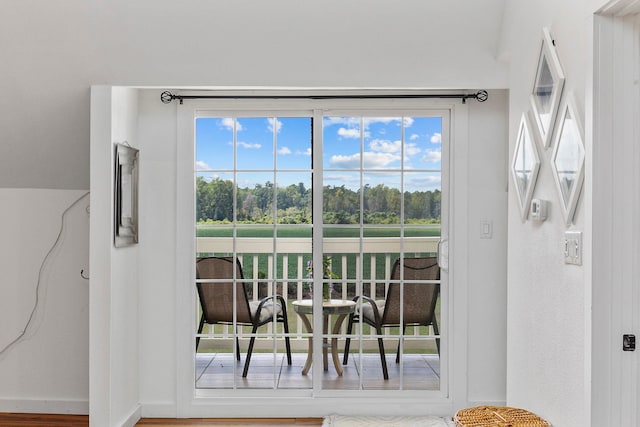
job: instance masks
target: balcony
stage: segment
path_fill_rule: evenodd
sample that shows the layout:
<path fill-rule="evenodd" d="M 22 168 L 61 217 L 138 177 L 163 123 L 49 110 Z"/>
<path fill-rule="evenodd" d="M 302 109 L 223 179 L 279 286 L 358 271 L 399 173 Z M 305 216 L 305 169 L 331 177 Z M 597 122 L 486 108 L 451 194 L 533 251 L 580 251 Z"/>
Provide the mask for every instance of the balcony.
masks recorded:
<path fill-rule="evenodd" d="M 277 350 L 273 353 L 273 339 L 267 336 L 271 331 L 271 326 L 262 328 L 259 333 L 247 379 L 240 376 L 242 369 L 232 369 L 237 362 L 233 359 L 233 327 L 224 325 L 206 326 L 202 332 L 197 357 L 197 388 L 220 388 L 233 387 L 235 377 L 236 387 L 259 388 L 306 388 L 310 386 L 310 377 L 300 375 L 306 356 L 308 334 L 291 304 L 294 300 L 310 298 L 307 264 L 311 258 L 312 246 L 311 238 L 293 237 L 282 238 L 236 237 L 235 250 L 242 264 L 245 285 L 250 299 L 255 301 L 269 294 L 274 287 L 287 301 L 293 360 L 292 367 L 282 362 L 284 351 L 282 340 L 278 340 Z M 437 254 L 439 237 L 389 237 L 335 238 L 324 238 L 324 255 L 331 257 L 333 271 L 338 278 L 330 280 L 334 290 L 332 298 L 351 299 L 356 295 L 366 295 L 384 299 L 393 264 L 402 252 L 406 258 Z M 385 346 L 388 351 L 388 364 L 391 382 L 383 382 L 375 333 L 365 324 L 362 330 L 362 358 L 351 356 L 344 377 L 340 377 L 340 388 L 351 388 L 357 386 L 360 375 L 365 375 L 364 388 L 399 388 L 399 367 L 395 363 L 398 328 L 385 328 Z M 403 367 L 419 379 L 418 388 L 438 388 L 440 361 L 431 328 L 408 327 L 405 333 Z M 234 239 L 230 237 L 197 237 L 196 248 L 198 256 L 228 256 L 233 254 Z M 250 328 L 237 329 L 242 357 L 246 350 Z M 331 365 L 325 375 L 331 381 L 338 377 Z M 402 388 L 412 387 L 408 376 Z M 341 335 L 346 333 L 346 321 L 342 324 Z M 339 346 L 341 354 L 345 343 L 341 338 Z M 200 319 L 200 307 L 197 301 L 197 318 Z M 351 353 L 359 351 L 356 345 Z M 354 334 L 361 334 L 355 327 Z M 333 387 L 327 383 L 324 388 Z"/>

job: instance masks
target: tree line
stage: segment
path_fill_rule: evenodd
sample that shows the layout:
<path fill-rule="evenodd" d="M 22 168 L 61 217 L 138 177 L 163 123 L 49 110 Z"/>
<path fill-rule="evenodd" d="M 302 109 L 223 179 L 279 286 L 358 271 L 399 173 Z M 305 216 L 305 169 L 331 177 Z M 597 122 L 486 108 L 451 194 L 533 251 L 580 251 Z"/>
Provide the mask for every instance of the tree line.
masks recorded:
<path fill-rule="evenodd" d="M 276 188 L 273 183 L 267 181 L 264 185 L 257 184 L 252 188 L 237 188 L 237 200 L 236 207 L 237 221 L 245 223 L 273 223 L 273 207 L 276 200 L 278 224 L 310 224 L 312 220 L 311 203 L 312 195 L 311 190 L 302 183 Z M 199 223 L 219 223 L 231 222 L 233 218 L 233 201 L 234 185 L 232 181 L 217 178 L 208 181 L 201 177 L 196 178 L 196 218 Z M 375 224 L 400 224 L 400 210 L 402 199 L 400 191 L 382 184 L 373 186 L 365 185 L 363 189 L 363 215 L 364 223 Z M 343 186 L 325 186 L 323 198 L 323 219 L 326 224 L 358 224 L 360 220 L 360 190 L 355 191 Z M 441 191 L 437 190 L 431 191 L 404 192 L 405 222 L 427 224 L 440 222 Z"/>

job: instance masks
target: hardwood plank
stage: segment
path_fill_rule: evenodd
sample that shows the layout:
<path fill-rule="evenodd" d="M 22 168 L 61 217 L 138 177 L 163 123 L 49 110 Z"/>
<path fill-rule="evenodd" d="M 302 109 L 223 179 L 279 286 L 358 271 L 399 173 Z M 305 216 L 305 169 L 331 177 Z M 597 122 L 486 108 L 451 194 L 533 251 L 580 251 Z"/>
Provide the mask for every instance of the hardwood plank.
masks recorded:
<path fill-rule="evenodd" d="M 201 418 L 179 419 L 169 419 L 165 418 L 161 419 L 145 418 L 139 421 L 135 426 L 154 427 L 177 426 L 197 426 L 201 427 L 210 426 L 230 426 L 234 427 L 243 426 L 251 426 L 255 427 L 260 426 L 321 426 L 323 422 L 323 418 L 231 418 L 209 419 Z"/>
<path fill-rule="evenodd" d="M 226 426 L 234 427 L 247 426 L 257 427 L 262 426 L 322 426 L 323 418 L 222 418 L 216 419 L 206 418 L 180 419 L 158 418 L 143 418 L 135 426 L 154 427 L 189 426 L 204 427 L 211 426 L 215 427 Z M 89 417 L 85 415 L 41 414 L 15 413 L 0 413 L 0 427 L 85 427 L 89 425 Z"/>
<path fill-rule="evenodd" d="M 50 427 L 85 427 L 89 425 L 89 417 L 85 415 L 45 414 L 15 413 L 0 413 L 0 426 L 4 427 L 8 426 L 17 427 L 41 427 L 45 426 Z"/>

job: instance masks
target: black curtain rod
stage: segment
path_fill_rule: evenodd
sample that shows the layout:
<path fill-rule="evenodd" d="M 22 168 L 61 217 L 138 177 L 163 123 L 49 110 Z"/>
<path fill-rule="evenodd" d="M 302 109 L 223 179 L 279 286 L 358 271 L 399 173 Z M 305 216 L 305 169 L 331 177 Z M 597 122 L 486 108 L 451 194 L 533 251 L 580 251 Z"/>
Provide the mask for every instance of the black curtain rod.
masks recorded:
<path fill-rule="evenodd" d="M 184 100 L 197 99 L 310 99 L 314 100 L 337 99 L 425 99 L 430 98 L 453 99 L 461 99 L 464 104 L 467 99 L 475 99 L 479 102 L 485 102 L 488 98 L 488 94 L 486 90 L 481 90 L 473 94 L 376 94 L 364 94 L 358 95 L 354 94 L 342 95 L 175 95 L 168 91 L 162 92 L 160 98 L 163 103 L 167 104 L 176 99 L 182 104 Z"/>

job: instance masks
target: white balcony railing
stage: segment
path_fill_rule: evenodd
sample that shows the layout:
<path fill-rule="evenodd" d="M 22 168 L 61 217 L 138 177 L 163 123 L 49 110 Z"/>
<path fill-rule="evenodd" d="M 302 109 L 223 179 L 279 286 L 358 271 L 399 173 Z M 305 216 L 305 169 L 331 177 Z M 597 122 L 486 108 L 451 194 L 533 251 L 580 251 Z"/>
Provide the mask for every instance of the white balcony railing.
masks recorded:
<path fill-rule="evenodd" d="M 390 275 L 393 264 L 401 253 L 412 256 L 437 253 L 439 237 L 406 237 L 402 239 L 395 237 L 366 237 L 361 239 L 357 238 L 324 238 L 323 243 L 324 254 L 332 256 L 335 274 L 339 277 L 332 280 L 335 289 L 339 289 L 338 293 L 333 294 L 333 298 L 351 299 L 357 294 L 380 295 L 382 285 L 386 294 L 386 280 Z M 252 299 L 259 300 L 261 283 L 276 283 L 285 299 L 303 299 L 307 275 L 306 262 L 311 258 L 312 246 L 312 238 L 249 238 L 237 237 L 235 241 L 235 252 L 241 260 L 246 283 L 252 284 Z M 234 253 L 234 239 L 229 237 L 197 237 L 196 242 L 197 255 L 230 255 Z M 301 322 L 294 322 L 296 335 L 304 333 Z M 220 332 L 225 337 L 231 337 L 231 328 L 222 328 Z M 278 271 L 274 272 L 274 252 L 279 257 L 277 267 Z M 367 272 L 362 270 L 361 265 L 368 266 Z M 295 313 L 289 313 L 290 323 Z M 201 309 L 198 304 L 198 317 Z"/>

